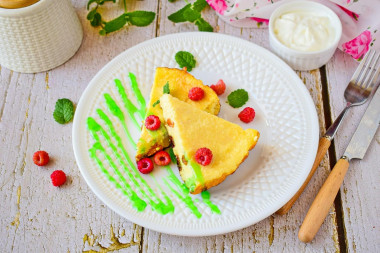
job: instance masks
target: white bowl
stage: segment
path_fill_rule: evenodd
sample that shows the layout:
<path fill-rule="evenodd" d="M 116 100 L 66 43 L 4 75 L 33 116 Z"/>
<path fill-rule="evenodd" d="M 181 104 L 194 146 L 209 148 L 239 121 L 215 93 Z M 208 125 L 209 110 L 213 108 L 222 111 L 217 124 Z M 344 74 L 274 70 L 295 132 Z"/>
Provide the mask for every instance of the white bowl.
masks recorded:
<path fill-rule="evenodd" d="M 11 9 L 0 8 L 0 65 L 15 71 L 25 73 L 33 73 L 46 71 L 56 67 L 62 64 L 71 58 L 77 51 L 81 44 L 83 36 L 82 26 L 74 9 L 70 0 L 42 0 L 23 8 Z"/>
<path fill-rule="evenodd" d="M 282 5 L 275 10 L 270 17 L 269 26 L 269 37 L 270 45 L 274 52 L 286 62 L 295 70 L 310 70 L 319 68 L 327 63 L 333 55 L 338 45 L 342 34 L 342 25 L 337 15 L 329 8 L 319 3 L 308 1 L 294 1 Z M 323 13 L 330 19 L 332 27 L 335 31 L 335 37 L 333 38 L 333 42 L 324 49 L 318 51 L 306 52 L 290 48 L 281 43 L 274 33 L 274 23 L 277 18 L 284 14 L 293 11 L 306 11 Z"/>

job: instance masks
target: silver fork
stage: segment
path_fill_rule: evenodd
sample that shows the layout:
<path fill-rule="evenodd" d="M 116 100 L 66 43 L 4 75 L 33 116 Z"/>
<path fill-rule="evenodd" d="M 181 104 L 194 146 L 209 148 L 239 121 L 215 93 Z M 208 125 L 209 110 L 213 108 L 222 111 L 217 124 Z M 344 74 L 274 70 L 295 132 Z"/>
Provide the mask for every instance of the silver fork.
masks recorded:
<path fill-rule="evenodd" d="M 333 124 L 329 127 L 324 136 L 320 139 L 317 154 L 311 170 L 305 182 L 291 200 L 290 200 L 281 208 L 275 213 L 279 214 L 286 214 L 301 194 L 309 182 L 327 151 L 329 147 L 347 112 L 351 107 L 361 105 L 365 103 L 370 95 L 374 87 L 378 77 L 380 69 L 380 54 L 374 50 L 370 49 L 354 73 L 344 93 L 344 96 L 347 103 L 344 109 L 336 119 Z"/>

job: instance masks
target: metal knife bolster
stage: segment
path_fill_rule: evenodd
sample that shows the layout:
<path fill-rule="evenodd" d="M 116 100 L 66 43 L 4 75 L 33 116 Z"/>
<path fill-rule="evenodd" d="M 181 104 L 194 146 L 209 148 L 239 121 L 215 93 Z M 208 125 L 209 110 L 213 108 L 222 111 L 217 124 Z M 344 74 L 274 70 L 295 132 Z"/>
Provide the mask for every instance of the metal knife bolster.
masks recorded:
<path fill-rule="evenodd" d="M 373 97 L 353 136 L 352 137 L 350 142 L 344 153 L 343 157 L 345 157 L 349 160 L 356 158 L 362 160 L 379 126 L 380 122 L 380 87 L 379 87 Z"/>

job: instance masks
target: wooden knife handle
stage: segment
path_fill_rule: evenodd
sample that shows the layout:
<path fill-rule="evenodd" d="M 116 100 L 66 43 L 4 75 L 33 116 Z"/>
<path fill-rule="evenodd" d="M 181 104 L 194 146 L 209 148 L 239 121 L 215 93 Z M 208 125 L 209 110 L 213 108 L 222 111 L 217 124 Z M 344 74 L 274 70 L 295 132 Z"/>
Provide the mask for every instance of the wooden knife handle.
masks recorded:
<path fill-rule="evenodd" d="M 294 196 L 282 207 L 275 213 L 278 214 L 283 215 L 285 214 L 290 210 L 292 206 L 302 193 L 308 184 L 315 172 L 326 153 L 331 144 L 330 138 L 322 137 L 319 142 L 319 144 L 317 154 L 314 163 L 308 176 L 303 184 Z"/>
<path fill-rule="evenodd" d="M 332 205 L 342 183 L 349 166 L 349 162 L 346 160 L 341 158 L 334 167 L 332 171 L 323 185 L 313 202 L 300 228 L 298 235 L 299 239 L 304 242 L 308 242 L 312 241 L 326 217 Z"/>

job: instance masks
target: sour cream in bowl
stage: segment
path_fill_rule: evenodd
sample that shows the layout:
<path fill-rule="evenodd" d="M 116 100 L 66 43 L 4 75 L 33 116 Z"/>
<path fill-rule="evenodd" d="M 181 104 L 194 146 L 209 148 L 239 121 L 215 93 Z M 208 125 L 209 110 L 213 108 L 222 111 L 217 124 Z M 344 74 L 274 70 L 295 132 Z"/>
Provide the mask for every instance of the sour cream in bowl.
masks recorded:
<path fill-rule="evenodd" d="M 289 64 L 294 70 L 309 70 L 318 68 L 327 63 L 334 53 L 338 45 L 342 32 L 342 26 L 340 21 L 336 14 L 330 9 L 323 5 L 315 2 L 307 1 L 294 1 L 282 5 L 273 12 L 270 18 L 269 27 L 269 34 L 270 44 L 273 51 Z"/>

